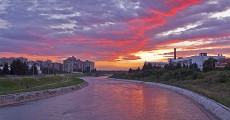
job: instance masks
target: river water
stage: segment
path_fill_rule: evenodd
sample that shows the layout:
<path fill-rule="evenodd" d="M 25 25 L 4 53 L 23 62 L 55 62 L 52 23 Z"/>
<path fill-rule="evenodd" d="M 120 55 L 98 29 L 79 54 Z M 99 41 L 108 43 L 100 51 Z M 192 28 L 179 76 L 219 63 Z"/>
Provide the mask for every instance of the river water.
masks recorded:
<path fill-rule="evenodd" d="M 154 86 L 147 85 L 107 79 L 104 77 L 92 78 L 84 78 L 90 85 L 80 90 L 69 93 L 45 99 L 38 100 L 21 104 L 14 106 L 9 106 L 0 108 L 0 120 L 208 120 L 210 119 L 207 114 L 189 100 L 173 92 Z"/>

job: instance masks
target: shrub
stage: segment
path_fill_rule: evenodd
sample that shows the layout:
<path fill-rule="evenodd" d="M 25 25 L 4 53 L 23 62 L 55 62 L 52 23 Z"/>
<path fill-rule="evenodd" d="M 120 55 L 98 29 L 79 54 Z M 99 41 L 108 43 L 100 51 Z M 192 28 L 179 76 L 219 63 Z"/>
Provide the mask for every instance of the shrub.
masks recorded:
<path fill-rule="evenodd" d="M 173 78 L 179 78 L 180 76 L 180 74 L 178 70 L 177 70 L 173 72 Z"/>
<path fill-rule="evenodd" d="M 229 72 L 222 72 L 217 76 L 219 77 L 218 82 L 222 83 L 226 83 L 229 82 L 229 78 L 230 76 Z"/>
<path fill-rule="evenodd" d="M 199 72 L 197 76 L 197 79 L 204 79 L 205 77 L 205 75 L 203 73 Z"/>
<path fill-rule="evenodd" d="M 179 79 L 183 79 L 183 80 L 187 78 L 189 76 L 194 75 L 192 74 L 196 71 L 192 69 L 178 69 L 180 70 L 175 70 L 173 76 L 175 77 L 173 78 Z"/>
<path fill-rule="evenodd" d="M 173 73 L 170 71 L 166 72 L 166 73 L 162 75 L 162 80 L 165 81 L 171 80 L 173 76 Z"/>
<path fill-rule="evenodd" d="M 199 73 L 198 72 L 194 72 L 192 76 L 193 81 L 194 80 L 198 78 Z"/>

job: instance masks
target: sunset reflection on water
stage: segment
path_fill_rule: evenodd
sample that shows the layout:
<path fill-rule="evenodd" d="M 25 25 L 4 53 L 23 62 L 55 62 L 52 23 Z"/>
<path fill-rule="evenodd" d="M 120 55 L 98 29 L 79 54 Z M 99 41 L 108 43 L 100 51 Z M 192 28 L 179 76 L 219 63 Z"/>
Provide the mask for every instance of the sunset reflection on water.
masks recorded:
<path fill-rule="evenodd" d="M 0 108 L 0 120 L 6 120 L 14 118 L 25 120 L 47 120 L 45 119 L 52 120 L 62 119 L 75 120 L 167 120 L 171 119 L 182 120 L 207 120 L 210 118 L 205 114 L 195 105 L 187 99 L 177 94 L 158 87 L 141 84 L 119 81 L 105 79 L 103 76 L 98 78 L 85 78 L 85 80 L 89 82 L 89 86 L 78 91 L 76 91 L 66 94 L 58 96 L 27 103 L 17 106 L 2 108 Z"/>

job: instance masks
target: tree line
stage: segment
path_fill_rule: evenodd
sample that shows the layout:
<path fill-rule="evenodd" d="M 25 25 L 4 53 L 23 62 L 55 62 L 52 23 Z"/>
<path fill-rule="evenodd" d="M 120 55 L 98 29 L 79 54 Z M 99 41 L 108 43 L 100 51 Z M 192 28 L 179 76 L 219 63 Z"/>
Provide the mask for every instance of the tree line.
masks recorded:
<path fill-rule="evenodd" d="M 3 69 L 0 69 L 0 74 L 1 76 L 12 75 L 36 75 L 38 74 L 38 70 L 35 64 L 34 63 L 30 69 L 26 62 L 23 63 L 23 62 L 18 59 L 17 59 L 13 61 L 10 66 L 10 70 L 9 68 L 9 64 L 7 63 L 6 62 L 3 66 Z"/>
<path fill-rule="evenodd" d="M 182 65 L 179 63 L 175 64 L 170 62 L 162 67 L 156 65 L 148 64 L 144 64 L 144 67 L 143 65 L 142 69 L 138 67 L 137 69 L 129 69 L 127 74 L 123 73 L 124 74 L 115 74 L 111 77 L 126 79 L 133 79 L 152 80 L 160 80 L 162 81 L 172 79 L 188 80 L 189 79 L 201 79 L 205 77 L 204 74 L 205 73 L 212 71 L 221 71 L 230 70 L 230 63 L 228 64 L 223 68 L 216 68 L 216 62 L 218 61 L 212 58 L 210 58 L 204 62 L 202 71 L 199 69 L 197 64 L 195 63 L 189 65 L 183 64 Z"/>
<path fill-rule="evenodd" d="M 200 69 L 199 69 L 197 64 L 195 63 L 190 64 L 188 65 L 184 64 L 182 65 L 179 63 L 178 62 L 175 66 L 175 64 L 171 62 L 167 63 L 169 64 L 165 64 L 163 68 L 159 66 L 150 64 L 144 64 L 143 69 L 142 67 L 142 72 L 143 71 L 154 69 L 162 69 L 171 70 L 186 69 L 192 69 L 198 71 L 200 71 Z M 208 60 L 204 61 L 203 66 L 203 70 L 201 71 L 206 72 L 208 72 L 214 70 L 230 70 L 230 63 L 229 63 L 223 68 L 216 68 L 216 63 L 219 61 L 213 58 L 209 58 Z M 132 73 L 134 71 L 141 71 L 141 70 L 139 67 L 135 70 L 134 68 L 134 70 L 130 68 L 128 71 L 130 73 Z"/>

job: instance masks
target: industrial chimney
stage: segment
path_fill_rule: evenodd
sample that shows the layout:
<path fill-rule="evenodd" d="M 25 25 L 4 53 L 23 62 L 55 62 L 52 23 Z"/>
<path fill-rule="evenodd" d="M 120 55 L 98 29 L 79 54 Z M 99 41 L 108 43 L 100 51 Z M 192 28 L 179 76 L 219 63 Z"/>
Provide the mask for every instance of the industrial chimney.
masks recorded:
<path fill-rule="evenodd" d="M 174 60 L 176 60 L 176 48 L 174 48 Z"/>

